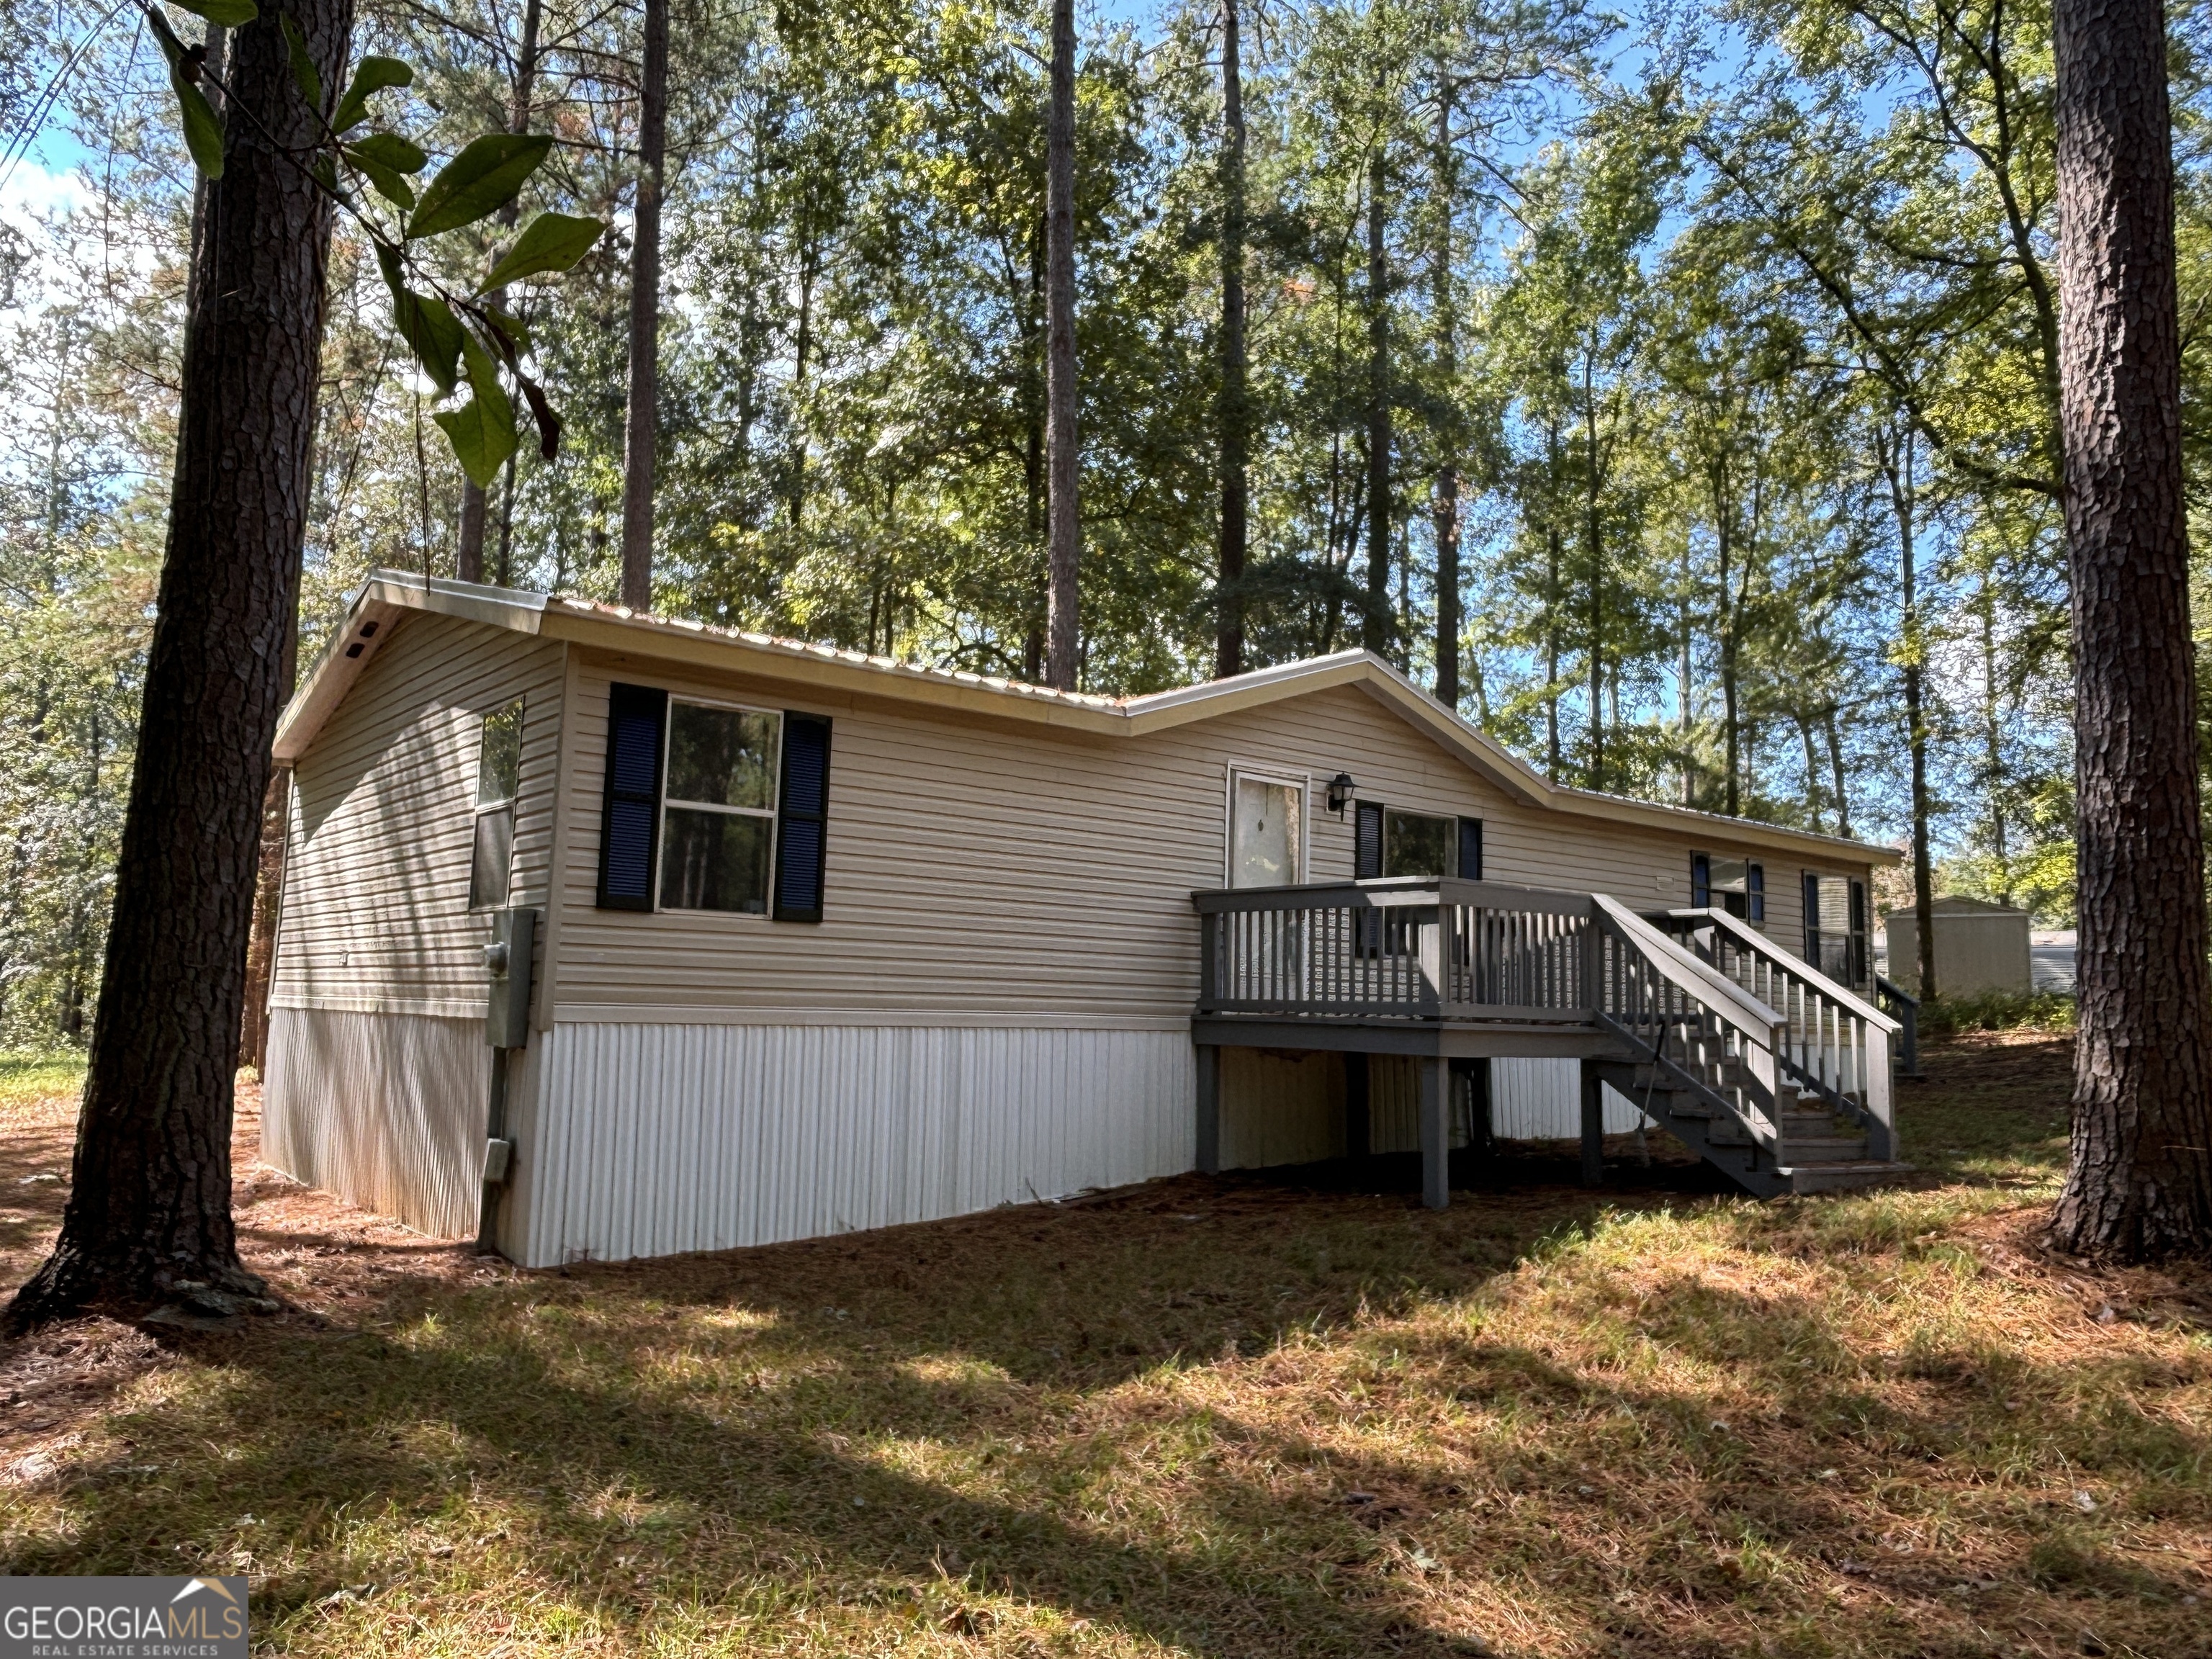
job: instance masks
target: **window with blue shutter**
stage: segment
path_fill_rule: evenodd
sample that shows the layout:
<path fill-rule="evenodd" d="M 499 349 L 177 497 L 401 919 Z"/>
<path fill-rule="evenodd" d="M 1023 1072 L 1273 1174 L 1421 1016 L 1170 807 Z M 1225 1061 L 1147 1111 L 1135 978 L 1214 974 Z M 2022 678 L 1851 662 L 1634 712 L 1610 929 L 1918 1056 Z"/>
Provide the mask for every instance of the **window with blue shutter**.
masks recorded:
<path fill-rule="evenodd" d="M 654 880 L 657 865 L 663 740 L 668 700 L 665 690 L 615 683 L 610 688 L 598 903 L 600 908 L 649 911 L 654 908 Z"/>
<path fill-rule="evenodd" d="M 781 796 L 775 873 L 774 918 L 779 921 L 818 923 L 823 916 L 831 721 L 820 716 L 791 712 L 785 716 Z"/>
<path fill-rule="evenodd" d="M 1483 879 L 1483 822 L 1478 818 L 1462 817 L 1458 821 L 1458 855 L 1456 873 L 1462 879 L 1478 880 Z"/>

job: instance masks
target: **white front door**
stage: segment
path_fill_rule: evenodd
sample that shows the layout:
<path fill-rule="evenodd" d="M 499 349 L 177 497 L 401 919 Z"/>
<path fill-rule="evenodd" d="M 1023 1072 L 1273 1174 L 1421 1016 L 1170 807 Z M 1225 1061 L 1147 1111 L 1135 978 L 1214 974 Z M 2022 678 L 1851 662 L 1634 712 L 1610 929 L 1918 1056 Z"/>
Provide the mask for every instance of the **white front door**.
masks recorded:
<path fill-rule="evenodd" d="M 1232 785 L 1230 876 L 1232 888 L 1285 885 L 1300 881 L 1303 869 L 1304 788 L 1301 785 L 1237 775 Z"/>

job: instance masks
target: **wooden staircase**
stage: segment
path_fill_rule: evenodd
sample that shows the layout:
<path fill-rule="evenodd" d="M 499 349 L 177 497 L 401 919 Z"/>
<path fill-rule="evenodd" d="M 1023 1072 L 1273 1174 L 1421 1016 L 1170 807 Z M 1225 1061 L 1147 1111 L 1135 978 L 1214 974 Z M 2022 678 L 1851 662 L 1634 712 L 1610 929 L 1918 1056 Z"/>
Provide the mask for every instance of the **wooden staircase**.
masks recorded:
<path fill-rule="evenodd" d="M 1893 1158 L 1887 1040 L 1896 1023 L 1812 968 L 1776 950 L 1756 931 L 1719 911 L 1698 910 L 1639 916 L 1598 895 L 1598 1017 L 1620 1040 L 1631 1057 L 1593 1061 L 1601 1079 L 1749 1192 L 1763 1196 L 1863 1188 L 1892 1182 L 1911 1168 Z"/>

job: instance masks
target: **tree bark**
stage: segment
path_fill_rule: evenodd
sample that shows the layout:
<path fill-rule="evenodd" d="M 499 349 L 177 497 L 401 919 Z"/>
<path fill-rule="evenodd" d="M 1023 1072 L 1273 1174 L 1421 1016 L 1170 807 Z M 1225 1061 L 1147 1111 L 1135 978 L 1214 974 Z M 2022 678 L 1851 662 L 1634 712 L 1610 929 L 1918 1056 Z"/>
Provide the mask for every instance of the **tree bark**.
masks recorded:
<path fill-rule="evenodd" d="M 1077 689 L 1079 646 L 1079 522 L 1078 508 L 1077 382 L 1074 232 L 1075 96 L 1073 0 L 1054 0 L 1048 120 L 1047 212 L 1047 356 L 1048 538 L 1048 672 L 1049 684 L 1064 691 Z"/>
<path fill-rule="evenodd" d="M 1367 506 L 1369 517 L 1365 608 L 1362 632 L 1363 648 L 1380 655 L 1387 654 L 1392 636 L 1389 589 L 1390 554 L 1392 421 L 1389 346 L 1389 271 L 1385 240 L 1385 157 L 1379 140 L 1371 161 L 1368 209 L 1369 409 Z"/>
<path fill-rule="evenodd" d="M 668 0 L 644 0 L 639 149 L 629 328 L 629 380 L 624 440 L 624 477 L 621 595 L 623 605 L 640 611 L 651 609 L 657 417 L 661 220 L 667 112 Z"/>
<path fill-rule="evenodd" d="M 1911 428 L 1904 426 L 1893 439 L 1876 434 L 1877 456 L 1889 488 L 1899 538 L 1904 694 L 1908 743 L 1917 979 L 1917 995 L 1923 1000 L 1932 1000 L 1940 994 L 1935 968 L 1930 793 L 1929 783 L 1929 730 L 1924 704 L 1923 643 L 1917 595 L 1917 442 Z"/>
<path fill-rule="evenodd" d="M 297 93 L 277 18 L 267 12 L 231 36 L 225 173 L 208 186 L 202 256 L 186 332 L 172 507 L 132 782 L 116 871 L 114 902 L 76 1146 L 71 1194 L 57 1246 L 9 1310 L 17 1327 L 94 1303 L 131 1312 L 173 1298 L 216 1313 L 263 1303 L 264 1285 L 240 1263 L 230 1206 L 233 1095 L 261 818 L 307 514 L 330 226 L 326 203 L 294 155 L 315 145 L 319 121 Z M 351 0 L 293 0 L 289 9 L 325 88 L 339 86 L 352 22 Z"/>
<path fill-rule="evenodd" d="M 464 477 L 454 574 L 460 581 L 480 582 L 485 579 L 483 549 L 487 522 L 488 495 L 471 480 Z M 508 131 L 518 135 L 528 132 L 532 108 L 542 0 L 526 0 L 509 113 Z M 519 221 L 520 201 L 510 201 L 499 211 L 498 222 L 510 228 Z M 505 309 L 507 292 L 502 287 L 486 296 L 494 307 Z M 507 580 L 506 561 L 502 556 L 501 580 Z M 513 460 L 507 462 L 511 481 Z"/>
<path fill-rule="evenodd" d="M 2062 0 L 2054 7 L 2059 240 L 2061 410 L 2075 661 L 2079 1020 L 2069 1174 L 2054 1216 L 2054 1237 L 2069 1250 L 2136 1259 L 2212 1245 L 2212 1068 L 2207 1054 L 2207 939 L 2179 399 L 2179 356 L 2166 34 L 2159 0 Z"/>
<path fill-rule="evenodd" d="M 1224 137 L 1220 248 L 1222 302 L 1219 410 L 1220 514 L 1217 583 L 1218 619 L 1216 676 L 1222 678 L 1243 672 L 1244 641 L 1243 608 L 1239 586 L 1243 574 L 1247 546 L 1249 420 L 1245 330 L 1246 134 L 1242 100 L 1239 0 L 1224 0 Z"/>
<path fill-rule="evenodd" d="M 1459 704 L 1461 638 L 1456 308 L 1452 275 L 1452 226 L 1459 177 L 1451 129 L 1452 86 L 1448 73 L 1440 73 L 1435 143 L 1439 237 L 1432 275 L 1432 303 L 1437 321 L 1440 379 L 1439 462 L 1435 484 L 1433 522 L 1436 556 L 1436 640 L 1435 694 L 1438 701 L 1455 711 Z"/>

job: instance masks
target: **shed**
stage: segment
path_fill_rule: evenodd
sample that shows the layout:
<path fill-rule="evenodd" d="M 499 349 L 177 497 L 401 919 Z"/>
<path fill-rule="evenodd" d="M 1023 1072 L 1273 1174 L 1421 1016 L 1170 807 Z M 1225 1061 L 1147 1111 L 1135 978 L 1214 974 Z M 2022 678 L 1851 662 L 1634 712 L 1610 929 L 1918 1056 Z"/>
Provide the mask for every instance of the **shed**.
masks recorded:
<path fill-rule="evenodd" d="M 1956 998 L 1996 992 L 2027 994 L 2032 989 L 2031 914 L 2015 908 L 1965 896 L 1943 896 L 1932 901 L 1936 991 L 1944 997 Z M 1917 919 L 1912 910 L 1899 910 L 1887 915 L 1887 977 L 1917 996 L 1920 975 Z"/>
<path fill-rule="evenodd" d="M 264 1156 L 293 1175 L 440 1236 L 477 1232 L 526 1265 L 727 1248 L 944 1216 L 1191 1170 L 1418 1149 L 1430 1202 L 1444 1201 L 1454 1146 L 1479 1146 L 1492 1125 L 1562 1121 L 1588 1135 L 1635 1104 L 1759 1192 L 1855 1183 L 1888 1173 L 1888 1022 L 1869 1005 L 1864 950 L 1832 950 L 1805 896 L 1836 883 L 1859 902 L 1887 849 L 1555 785 L 1369 653 L 1346 652 L 1145 696 L 1078 695 L 549 596 L 385 572 L 367 581 L 283 716 L 276 753 L 294 774 L 264 1098 Z M 1834 1113 L 1862 1120 L 1858 1140 L 1832 1134 Z"/>

